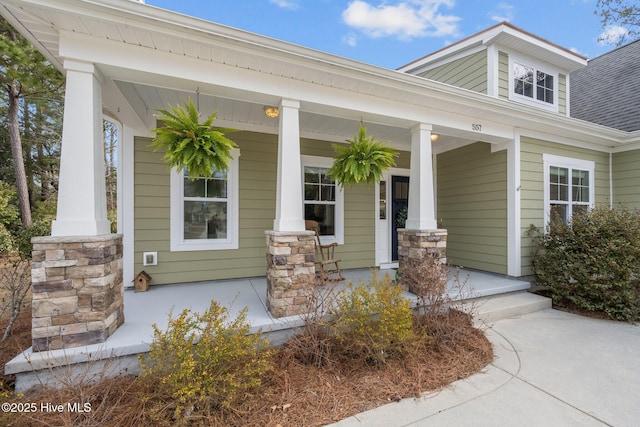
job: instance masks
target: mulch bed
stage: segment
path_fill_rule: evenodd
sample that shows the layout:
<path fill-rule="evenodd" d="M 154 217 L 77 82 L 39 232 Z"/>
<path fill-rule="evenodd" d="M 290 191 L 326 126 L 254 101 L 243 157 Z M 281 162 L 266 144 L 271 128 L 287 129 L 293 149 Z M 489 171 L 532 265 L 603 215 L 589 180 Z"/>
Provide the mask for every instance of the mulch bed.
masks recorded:
<path fill-rule="evenodd" d="M 14 402 L 50 402 L 56 404 L 81 401 L 91 403 L 91 412 L 83 414 L 65 412 L 58 414 L 39 411 L 31 414 L 0 414 L 0 425 L 30 426 L 53 425 L 71 426 L 84 425 L 116 426 L 127 425 L 167 425 L 283 426 L 321 426 L 367 410 L 408 397 L 416 397 L 425 391 L 438 390 L 457 380 L 478 372 L 493 360 L 493 349 L 482 331 L 474 328 L 468 316 L 457 312 L 452 312 L 440 320 L 437 330 L 429 331 L 431 338 L 416 343 L 413 351 L 403 359 L 391 360 L 383 366 L 372 366 L 346 359 L 341 363 L 326 367 L 318 368 L 300 363 L 286 347 L 273 352 L 272 368 L 260 386 L 245 396 L 243 401 L 229 410 L 206 414 L 194 414 L 187 418 L 172 421 L 172 402 L 164 402 L 155 398 L 152 390 L 145 390 L 143 384 L 134 377 L 109 379 L 96 384 L 73 385 L 64 390 L 47 390 L 20 398 L 10 398 Z M 19 349 L 29 345 L 30 315 L 24 312 L 11 340 L 16 344 L 2 345 L 2 364 L 14 357 Z"/>

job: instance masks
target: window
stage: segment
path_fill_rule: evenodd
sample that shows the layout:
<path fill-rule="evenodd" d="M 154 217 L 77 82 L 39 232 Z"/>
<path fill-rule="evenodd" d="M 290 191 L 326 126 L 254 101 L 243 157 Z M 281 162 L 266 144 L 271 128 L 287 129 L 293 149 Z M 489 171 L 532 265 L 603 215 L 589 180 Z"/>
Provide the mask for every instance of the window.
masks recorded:
<path fill-rule="evenodd" d="M 186 171 L 179 172 L 173 171 L 171 179 L 171 251 L 186 251 L 228 249 L 238 249 L 238 163 L 236 155 L 229 165 L 229 170 L 225 172 L 215 171 L 211 177 L 202 177 L 192 180 L 188 178 Z"/>
<path fill-rule="evenodd" d="M 331 164 L 331 159 L 312 156 L 303 156 L 303 192 L 304 214 L 305 220 L 313 220 L 318 222 L 321 236 L 323 236 L 323 243 L 337 242 L 342 244 L 344 240 L 343 235 L 343 193 L 335 181 L 328 178 L 326 174 Z"/>
<path fill-rule="evenodd" d="M 559 220 L 566 223 L 573 215 L 585 212 L 594 205 L 594 162 L 548 155 L 543 156 L 545 175 L 545 217 L 547 222 Z"/>
<path fill-rule="evenodd" d="M 557 78 L 557 74 L 542 70 L 541 68 L 530 64 L 525 65 L 524 61 L 518 61 L 514 60 L 511 64 L 511 72 L 512 78 L 510 83 L 511 89 L 511 99 L 516 100 L 520 102 L 531 103 L 540 107 L 557 111 L 557 91 L 556 86 Z"/>
<path fill-rule="evenodd" d="M 386 180 L 381 180 L 379 184 L 379 219 L 383 220 L 387 219 L 387 215 L 386 186 Z"/>

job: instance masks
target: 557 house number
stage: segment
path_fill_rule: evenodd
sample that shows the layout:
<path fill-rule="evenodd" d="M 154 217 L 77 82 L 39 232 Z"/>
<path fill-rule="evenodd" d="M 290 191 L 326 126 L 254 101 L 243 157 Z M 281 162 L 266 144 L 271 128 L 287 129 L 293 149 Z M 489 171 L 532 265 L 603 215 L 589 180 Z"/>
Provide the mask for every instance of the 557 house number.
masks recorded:
<path fill-rule="evenodd" d="M 472 124 L 471 127 L 472 131 L 481 132 L 482 130 L 482 124 Z"/>

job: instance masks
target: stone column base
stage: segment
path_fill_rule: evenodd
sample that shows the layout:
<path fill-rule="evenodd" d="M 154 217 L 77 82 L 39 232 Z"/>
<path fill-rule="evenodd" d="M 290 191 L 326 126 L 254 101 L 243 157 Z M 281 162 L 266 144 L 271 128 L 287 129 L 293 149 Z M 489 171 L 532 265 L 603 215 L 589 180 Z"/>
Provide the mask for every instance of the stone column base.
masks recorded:
<path fill-rule="evenodd" d="M 95 236 L 36 237 L 32 240 L 33 248 L 32 271 L 32 339 L 33 351 L 45 351 L 90 345 L 104 342 L 124 322 L 123 285 L 122 235 L 101 235 Z"/>
<path fill-rule="evenodd" d="M 314 287 L 316 278 L 315 271 L 315 250 L 314 233 L 310 231 L 290 232 L 282 232 L 267 230 L 266 234 L 267 252 L 266 258 L 267 268 L 266 272 L 267 286 L 267 308 L 275 318 L 301 314 L 308 312 L 308 298 Z"/>
<path fill-rule="evenodd" d="M 415 262 L 432 262 L 434 257 L 442 263 L 446 263 L 446 249 L 447 229 L 425 230 L 420 230 L 398 229 L 398 240 L 399 274 L 401 282 L 404 268 L 409 264 Z M 409 281 L 409 292 L 417 293 L 419 289 L 412 289 L 412 285 Z"/>

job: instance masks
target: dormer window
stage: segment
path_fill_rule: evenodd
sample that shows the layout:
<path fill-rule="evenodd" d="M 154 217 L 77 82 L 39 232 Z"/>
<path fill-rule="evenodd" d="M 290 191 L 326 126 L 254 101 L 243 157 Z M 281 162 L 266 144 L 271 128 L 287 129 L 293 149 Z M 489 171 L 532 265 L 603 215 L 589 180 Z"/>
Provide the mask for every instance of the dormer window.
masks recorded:
<path fill-rule="evenodd" d="M 510 99 L 520 102 L 526 103 L 557 112 L 557 87 L 558 75 L 533 64 L 518 60 L 513 60 L 511 64 Z"/>
<path fill-rule="evenodd" d="M 513 72 L 514 82 L 514 92 L 519 95 L 537 99 L 539 101 L 545 102 L 553 104 L 554 84 L 554 77 L 548 74 L 531 67 L 514 62 Z"/>

